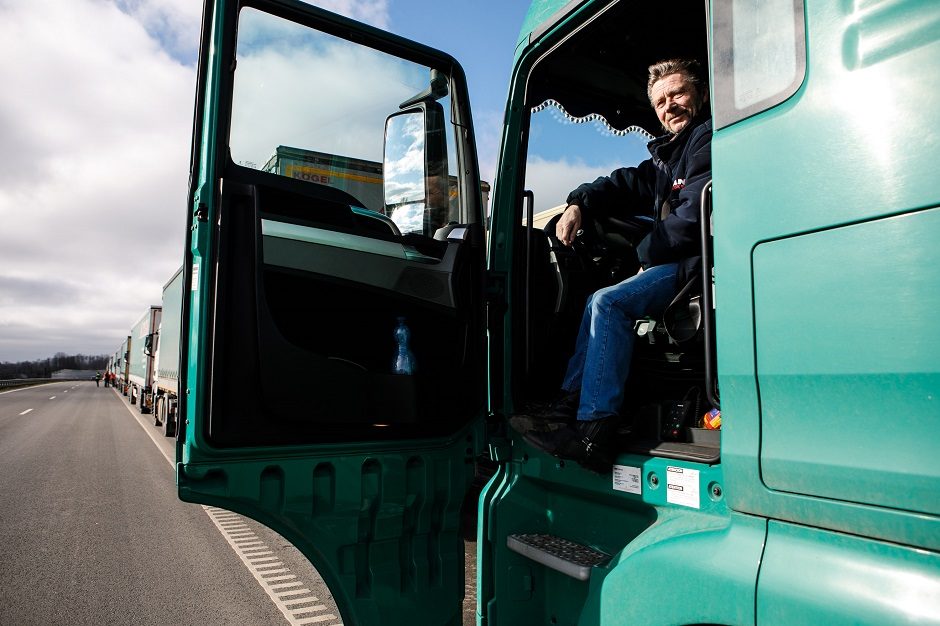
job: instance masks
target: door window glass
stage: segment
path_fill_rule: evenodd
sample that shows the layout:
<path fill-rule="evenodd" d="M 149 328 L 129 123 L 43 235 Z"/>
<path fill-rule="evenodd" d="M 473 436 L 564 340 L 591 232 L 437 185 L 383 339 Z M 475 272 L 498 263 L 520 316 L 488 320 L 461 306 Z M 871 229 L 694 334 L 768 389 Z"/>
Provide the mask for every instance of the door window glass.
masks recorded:
<path fill-rule="evenodd" d="M 444 212 L 437 210 L 434 220 L 422 219 L 421 211 L 429 208 L 412 203 L 408 214 L 397 215 L 385 204 L 383 196 L 383 146 L 387 116 L 399 112 L 401 105 L 429 88 L 431 69 L 247 7 L 240 12 L 230 138 L 231 157 L 236 164 L 347 192 L 358 206 L 391 219 L 402 228 L 402 234 L 415 231 L 429 236 L 446 221 L 459 221 L 456 174 L 459 170 L 450 118 L 450 97 L 446 95 L 436 100 L 445 111 L 450 200 Z"/>
<path fill-rule="evenodd" d="M 799 88 L 805 73 L 805 54 L 803 0 L 733 0 L 725 3 L 716 3 L 714 11 L 715 27 L 715 108 L 716 126 L 722 127 L 776 105 L 790 97 Z"/>

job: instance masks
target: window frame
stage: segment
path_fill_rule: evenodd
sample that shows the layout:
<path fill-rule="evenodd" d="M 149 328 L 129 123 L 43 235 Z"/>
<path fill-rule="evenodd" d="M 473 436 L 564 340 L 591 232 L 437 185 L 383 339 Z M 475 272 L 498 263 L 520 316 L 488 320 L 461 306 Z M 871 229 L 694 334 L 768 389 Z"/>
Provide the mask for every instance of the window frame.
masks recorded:
<path fill-rule="evenodd" d="M 716 2 L 711 11 L 713 26 L 713 82 L 712 95 L 714 110 L 715 129 L 720 129 L 731 125 L 781 104 L 795 94 L 803 84 L 806 74 L 806 60 L 805 13 L 804 0 L 793 0 L 795 70 L 794 79 L 784 88 L 763 99 L 739 109 L 735 104 L 734 65 L 734 28 L 732 10 L 733 2 Z"/>

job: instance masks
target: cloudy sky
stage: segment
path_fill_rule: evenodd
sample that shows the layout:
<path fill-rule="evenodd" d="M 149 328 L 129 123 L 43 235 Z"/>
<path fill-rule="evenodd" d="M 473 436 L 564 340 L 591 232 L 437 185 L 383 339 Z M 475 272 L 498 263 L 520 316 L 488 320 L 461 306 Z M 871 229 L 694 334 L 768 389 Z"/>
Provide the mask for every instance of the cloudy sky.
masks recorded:
<path fill-rule="evenodd" d="M 162 287 L 182 261 L 190 138 L 201 3 L 195 0 L 0 0 L 0 153 L 0 362 L 42 358 L 58 353 L 110 354 L 149 305 L 159 303 Z M 393 31 L 397 10 L 403 25 L 396 31 L 411 36 L 409 12 L 437 3 L 430 0 L 322 0 L 315 4 Z M 512 24 L 503 34 L 504 71 L 490 108 L 501 107 L 514 43 L 526 2 L 520 1 Z"/>
<path fill-rule="evenodd" d="M 159 304 L 162 287 L 182 262 L 190 139 L 201 4 L 198 0 L 0 0 L 0 198 L 0 362 L 45 358 L 57 353 L 112 354 L 150 304 Z M 315 4 L 441 49 L 458 58 L 467 72 L 483 176 L 492 182 L 513 51 L 529 0 L 317 0 Z M 544 188 L 563 197 L 569 185 L 556 175 L 559 170 L 593 179 L 597 168 L 574 156 L 533 162 L 532 173 L 546 180 Z M 602 170 L 610 171 L 618 160 L 604 156 Z"/>

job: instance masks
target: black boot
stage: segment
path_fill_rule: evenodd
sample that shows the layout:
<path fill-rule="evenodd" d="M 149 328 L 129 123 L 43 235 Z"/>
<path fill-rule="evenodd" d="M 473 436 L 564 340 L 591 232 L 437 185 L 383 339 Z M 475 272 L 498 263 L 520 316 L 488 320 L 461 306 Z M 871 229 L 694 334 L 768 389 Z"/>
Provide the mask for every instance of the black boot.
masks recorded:
<path fill-rule="evenodd" d="M 575 425 L 577 412 L 580 401 L 580 391 L 570 392 L 562 390 L 553 400 L 546 405 L 541 406 L 527 407 L 523 413 L 510 417 L 510 423 L 514 429 L 523 434 L 530 431 L 541 432 L 549 432 L 568 425 Z"/>
<path fill-rule="evenodd" d="M 610 471 L 614 456 L 613 443 L 621 417 L 615 415 L 591 421 L 578 421 L 573 425 L 569 425 L 550 432 L 537 432 L 531 431 L 524 434 L 525 440 L 534 446 L 560 458 L 577 461 L 589 469 L 600 472 Z"/>

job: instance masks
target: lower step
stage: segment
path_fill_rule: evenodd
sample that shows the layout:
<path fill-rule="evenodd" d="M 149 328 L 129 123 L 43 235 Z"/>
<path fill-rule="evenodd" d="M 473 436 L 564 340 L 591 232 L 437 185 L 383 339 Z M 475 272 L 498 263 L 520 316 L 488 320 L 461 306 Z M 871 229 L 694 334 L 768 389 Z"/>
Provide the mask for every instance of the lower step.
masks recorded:
<path fill-rule="evenodd" d="M 592 568 L 609 561 L 609 555 L 580 544 L 548 534 L 514 534 L 507 537 L 507 547 L 512 550 L 548 567 L 580 580 L 584 581 L 589 580 Z"/>

